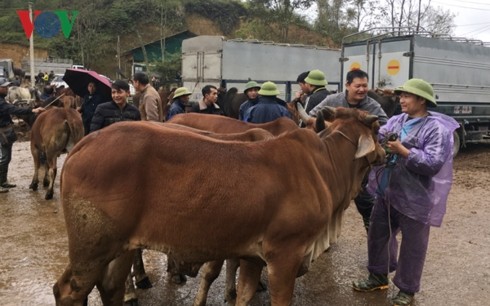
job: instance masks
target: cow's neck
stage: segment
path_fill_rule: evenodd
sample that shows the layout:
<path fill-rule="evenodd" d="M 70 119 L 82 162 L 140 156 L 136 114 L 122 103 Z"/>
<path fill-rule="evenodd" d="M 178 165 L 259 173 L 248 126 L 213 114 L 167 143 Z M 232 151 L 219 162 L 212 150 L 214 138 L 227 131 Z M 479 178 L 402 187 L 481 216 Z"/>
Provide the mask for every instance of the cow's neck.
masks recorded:
<path fill-rule="evenodd" d="M 332 190 L 332 196 L 335 203 L 345 203 L 346 206 L 354 196 L 358 193 L 362 177 L 360 173 L 364 175 L 367 170 L 365 158 L 355 159 L 355 154 L 357 151 L 357 143 L 358 135 L 353 136 L 339 130 L 338 129 L 325 138 L 325 143 L 328 159 L 328 164 L 331 165 L 331 169 L 325 173 L 326 181 L 329 186 L 335 186 L 336 190 Z M 364 170 L 359 169 L 364 166 Z"/>

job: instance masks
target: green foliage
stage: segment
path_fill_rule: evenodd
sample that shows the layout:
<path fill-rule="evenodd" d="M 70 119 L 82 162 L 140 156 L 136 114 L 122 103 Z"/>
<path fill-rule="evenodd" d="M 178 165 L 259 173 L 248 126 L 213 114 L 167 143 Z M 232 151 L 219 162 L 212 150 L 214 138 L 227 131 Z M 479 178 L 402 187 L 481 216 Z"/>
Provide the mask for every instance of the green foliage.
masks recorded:
<path fill-rule="evenodd" d="M 241 3 L 235 1 L 213 0 L 198 0 L 196 1 L 187 1 L 184 6 L 187 13 L 199 14 L 217 23 L 220 29 L 225 35 L 229 35 L 232 31 L 238 27 L 241 17 L 247 16 L 247 11 Z"/>
<path fill-rule="evenodd" d="M 182 62 L 182 59 L 180 55 L 166 55 L 164 63 L 160 62 L 155 63 L 155 67 L 154 71 L 161 76 L 160 80 L 162 84 L 172 84 L 180 81 L 176 79 L 180 74 Z"/>

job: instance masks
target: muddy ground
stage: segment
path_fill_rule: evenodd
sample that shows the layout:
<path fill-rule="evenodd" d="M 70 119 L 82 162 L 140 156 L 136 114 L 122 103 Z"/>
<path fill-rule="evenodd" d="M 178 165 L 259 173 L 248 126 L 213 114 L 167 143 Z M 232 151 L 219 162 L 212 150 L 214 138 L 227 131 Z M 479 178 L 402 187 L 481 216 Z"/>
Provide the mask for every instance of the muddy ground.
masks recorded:
<path fill-rule="evenodd" d="M 490 298 L 490 204 L 490 145 L 471 146 L 455 159 L 454 184 L 449 198 L 448 209 L 442 228 L 433 228 L 422 283 L 422 290 L 416 297 L 415 305 L 488 305 Z M 43 188 L 36 192 L 28 190 L 33 170 L 28 141 L 14 143 L 9 179 L 19 185 L 6 194 L 0 194 L 0 274 L 0 296 L 2 305 L 55 305 L 51 287 L 67 265 L 67 241 L 63 217 L 59 202 L 59 177 L 55 190 L 55 200 L 45 201 Z M 359 293 L 351 291 L 350 283 L 366 274 L 366 235 L 362 227 L 360 218 L 353 205 L 347 211 L 340 241 L 314 263 L 310 272 L 296 281 L 293 305 L 388 305 L 389 298 L 397 292 L 392 284 L 387 292 Z M 141 305 L 191 305 L 197 289 L 198 279 L 189 279 L 186 285 L 174 285 L 169 282 L 165 271 L 166 257 L 158 252 L 145 251 L 144 256 L 150 278 L 154 285 L 152 289 L 139 292 Z M 223 305 L 223 273 L 211 289 L 208 305 Z M 268 305 L 270 296 L 265 292 L 257 293 L 251 305 Z M 95 289 L 90 296 L 88 305 L 102 305 Z M 65 156 L 57 161 L 60 169 Z"/>

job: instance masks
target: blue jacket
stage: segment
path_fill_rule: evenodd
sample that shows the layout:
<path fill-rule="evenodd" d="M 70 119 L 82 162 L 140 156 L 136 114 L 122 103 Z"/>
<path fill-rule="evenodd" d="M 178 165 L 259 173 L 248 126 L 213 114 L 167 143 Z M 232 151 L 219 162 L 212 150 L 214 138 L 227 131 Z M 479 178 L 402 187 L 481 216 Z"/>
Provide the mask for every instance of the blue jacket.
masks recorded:
<path fill-rule="evenodd" d="M 177 97 L 172 103 L 166 116 L 165 120 L 167 121 L 171 119 L 174 116 L 181 113 L 185 113 L 185 106 Z"/>
<path fill-rule="evenodd" d="M 258 98 L 258 103 L 254 106 L 249 109 L 248 116 L 243 120 L 252 123 L 264 123 L 268 122 L 273 121 L 281 117 L 286 117 L 291 118 L 291 115 L 288 109 L 284 106 L 278 103 L 276 97 L 266 96 L 262 96 Z"/>

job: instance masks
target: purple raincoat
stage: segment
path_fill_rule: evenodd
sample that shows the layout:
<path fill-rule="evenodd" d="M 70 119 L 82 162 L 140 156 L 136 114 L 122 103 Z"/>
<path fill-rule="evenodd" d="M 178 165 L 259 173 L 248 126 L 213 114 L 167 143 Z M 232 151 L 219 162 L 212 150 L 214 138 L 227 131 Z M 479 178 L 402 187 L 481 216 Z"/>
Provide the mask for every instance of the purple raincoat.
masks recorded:
<path fill-rule="evenodd" d="M 453 160 L 452 156 L 453 142 L 453 133 L 460 125 L 452 118 L 436 112 L 430 112 L 429 116 L 423 118 L 407 120 L 408 114 L 397 115 L 389 119 L 387 123 L 381 127 L 379 134 L 379 140 L 381 144 L 388 133 L 392 132 L 397 133 L 402 144 L 410 150 L 408 158 L 397 156 L 393 167 L 382 166 L 374 169 L 370 172 L 368 188 L 369 192 L 378 197 L 383 195 L 386 201 L 401 213 L 417 221 L 434 226 L 440 226 L 446 210 L 446 202 L 452 183 L 452 170 Z"/>

